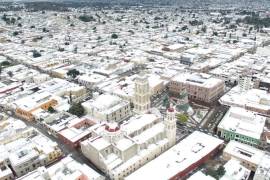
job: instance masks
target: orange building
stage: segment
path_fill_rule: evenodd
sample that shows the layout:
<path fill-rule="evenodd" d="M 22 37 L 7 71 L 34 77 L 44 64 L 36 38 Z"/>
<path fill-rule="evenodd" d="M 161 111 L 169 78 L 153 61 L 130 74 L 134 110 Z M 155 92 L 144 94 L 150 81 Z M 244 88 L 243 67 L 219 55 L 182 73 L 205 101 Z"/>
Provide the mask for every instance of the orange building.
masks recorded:
<path fill-rule="evenodd" d="M 58 103 L 58 102 L 55 97 L 53 97 L 50 93 L 46 92 L 37 92 L 31 95 L 20 99 L 14 102 L 13 105 L 15 105 L 16 109 L 15 111 L 16 115 L 26 120 L 30 121 L 34 120 L 34 117 L 33 112 L 39 109 L 48 110 L 49 107 L 53 107 L 57 105 Z"/>

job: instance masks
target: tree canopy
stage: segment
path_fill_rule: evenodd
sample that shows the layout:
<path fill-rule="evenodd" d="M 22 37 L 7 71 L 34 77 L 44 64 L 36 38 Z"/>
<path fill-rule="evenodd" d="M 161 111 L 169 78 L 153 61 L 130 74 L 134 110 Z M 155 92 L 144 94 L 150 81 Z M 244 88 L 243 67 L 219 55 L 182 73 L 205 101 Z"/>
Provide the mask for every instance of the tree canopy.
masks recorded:
<path fill-rule="evenodd" d="M 33 50 L 33 56 L 34 58 L 41 57 L 41 53 L 36 50 Z"/>
<path fill-rule="evenodd" d="M 81 104 L 82 103 L 76 103 L 72 105 L 68 111 L 70 113 L 79 117 L 83 116 L 84 114 L 84 109 Z"/>
<path fill-rule="evenodd" d="M 49 114 L 50 113 L 53 113 L 57 111 L 52 107 L 50 106 L 48 109 Z"/>
<path fill-rule="evenodd" d="M 86 22 L 95 21 L 95 18 L 94 20 L 93 16 L 86 15 L 83 15 L 79 16 L 79 18 L 81 21 Z"/>
<path fill-rule="evenodd" d="M 185 114 L 178 114 L 177 116 L 177 120 L 181 122 L 182 123 L 186 123 L 188 120 L 188 116 Z"/>
<path fill-rule="evenodd" d="M 220 179 L 226 172 L 225 168 L 223 166 L 219 166 L 217 170 L 209 168 L 208 170 L 207 168 L 206 174 L 211 176 L 215 178 L 216 179 Z"/>
<path fill-rule="evenodd" d="M 79 74 L 80 76 L 80 72 L 79 71 L 75 69 L 72 69 L 68 71 L 67 74 L 67 75 L 73 77 L 71 78 L 76 78 Z"/>
<path fill-rule="evenodd" d="M 112 40 L 113 39 L 117 39 L 118 37 L 118 35 L 114 33 L 111 35 Z"/>

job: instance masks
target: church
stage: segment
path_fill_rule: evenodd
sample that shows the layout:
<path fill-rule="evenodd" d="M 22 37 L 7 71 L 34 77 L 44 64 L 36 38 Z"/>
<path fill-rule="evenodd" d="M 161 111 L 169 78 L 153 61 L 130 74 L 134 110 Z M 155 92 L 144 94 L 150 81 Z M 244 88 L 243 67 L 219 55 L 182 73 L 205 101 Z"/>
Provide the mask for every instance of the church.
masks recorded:
<path fill-rule="evenodd" d="M 155 109 L 151 109 L 150 104 L 150 99 L 149 84 L 145 75 L 140 75 L 135 82 L 135 90 L 134 115 L 128 120 L 120 124 L 113 122 L 104 122 L 94 125 L 97 127 L 93 128 L 92 137 L 82 142 L 81 143 L 81 149 L 83 154 L 93 163 L 102 170 L 112 179 L 122 179 L 155 158 L 175 144 L 176 140 L 176 121 L 174 108 L 170 107 L 167 111 L 165 118 Z"/>

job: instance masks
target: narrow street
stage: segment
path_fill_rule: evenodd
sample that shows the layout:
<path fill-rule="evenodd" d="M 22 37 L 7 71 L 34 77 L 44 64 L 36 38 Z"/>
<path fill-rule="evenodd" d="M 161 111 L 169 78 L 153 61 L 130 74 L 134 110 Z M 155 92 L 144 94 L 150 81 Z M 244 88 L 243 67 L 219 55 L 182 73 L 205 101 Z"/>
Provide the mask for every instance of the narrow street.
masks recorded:
<path fill-rule="evenodd" d="M 105 176 L 105 173 L 104 173 L 100 170 L 92 163 L 81 153 L 79 149 L 74 149 L 63 143 L 57 138 L 52 135 L 50 135 L 44 127 L 37 121 L 23 121 L 28 127 L 32 127 L 36 129 L 51 140 L 57 143 L 59 147 L 62 151 L 64 155 L 64 157 L 70 155 L 77 161 L 83 164 L 86 164 L 93 169 L 102 175 Z M 20 119 L 13 113 L 14 114 L 8 116 L 18 119 Z M 1 109 L 0 112 L 7 113 L 5 110 Z"/>

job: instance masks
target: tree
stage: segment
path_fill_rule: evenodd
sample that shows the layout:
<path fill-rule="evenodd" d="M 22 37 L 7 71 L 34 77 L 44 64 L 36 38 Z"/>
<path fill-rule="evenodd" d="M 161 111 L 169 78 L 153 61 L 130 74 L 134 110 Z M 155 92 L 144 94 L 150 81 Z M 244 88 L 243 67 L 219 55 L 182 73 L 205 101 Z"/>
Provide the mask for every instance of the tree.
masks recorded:
<path fill-rule="evenodd" d="M 79 20 L 84 21 L 82 22 L 87 22 L 94 21 L 96 20 L 92 17 L 94 16 L 85 15 L 81 15 L 80 17 L 79 15 Z"/>
<path fill-rule="evenodd" d="M 226 172 L 225 168 L 223 166 L 219 166 L 218 170 L 217 168 L 217 173 L 219 177 L 222 177 Z"/>
<path fill-rule="evenodd" d="M 50 106 L 48 109 L 49 114 L 50 113 L 53 113 L 57 111 L 52 107 Z"/>
<path fill-rule="evenodd" d="M 206 174 L 207 175 L 209 175 L 215 178 L 215 179 L 219 179 L 219 177 L 216 171 L 212 169 L 207 169 Z"/>
<path fill-rule="evenodd" d="M 16 36 L 20 33 L 18 31 L 14 31 L 12 35 L 15 36 Z"/>
<path fill-rule="evenodd" d="M 77 77 L 79 74 L 80 76 L 80 72 L 79 71 L 75 69 L 72 69 L 68 71 L 67 74 L 67 75 L 72 77 L 73 79 Z"/>
<path fill-rule="evenodd" d="M 226 172 L 225 168 L 223 166 L 219 166 L 217 170 L 210 168 L 206 170 L 206 175 L 209 175 L 215 178 L 216 179 L 220 179 L 223 175 L 224 177 L 224 175 Z"/>
<path fill-rule="evenodd" d="M 33 50 L 33 54 L 32 54 L 34 58 L 41 57 L 41 53 L 36 50 Z"/>
<path fill-rule="evenodd" d="M 13 73 L 10 71 L 9 71 L 6 73 L 10 76 L 8 77 L 13 77 Z"/>
<path fill-rule="evenodd" d="M 163 106 L 167 108 L 171 107 L 170 106 L 170 100 L 168 96 L 166 95 L 164 99 L 163 100 Z"/>
<path fill-rule="evenodd" d="M 0 65 L 3 66 L 9 66 L 11 63 L 8 61 L 3 61 Z"/>
<path fill-rule="evenodd" d="M 47 33 L 45 32 L 49 32 L 49 30 L 48 30 L 44 27 L 42 30 L 42 32 Z"/>
<path fill-rule="evenodd" d="M 179 114 L 178 113 L 177 118 L 181 123 L 186 123 L 188 120 L 188 116 L 185 114 Z"/>
<path fill-rule="evenodd" d="M 202 32 L 206 33 L 207 29 L 208 28 L 204 25 L 201 30 Z"/>
<path fill-rule="evenodd" d="M 114 33 L 111 35 L 112 40 L 113 39 L 117 39 L 118 37 L 118 35 Z"/>
<path fill-rule="evenodd" d="M 77 104 L 73 104 L 68 111 L 70 113 L 79 117 L 83 116 L 84 114 L 84 109 L 81 104 L 82 103 L 75 103 Z"/>
<path fill-rule="evenodd" d="M 6 22 L 7 20 L 7 16 L 8 15 L 4 14 L 3 13 L 2 20 Z"/>

